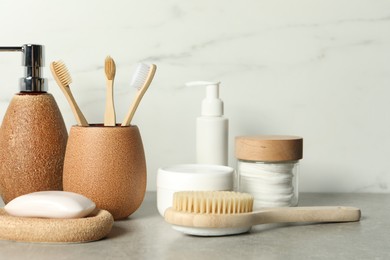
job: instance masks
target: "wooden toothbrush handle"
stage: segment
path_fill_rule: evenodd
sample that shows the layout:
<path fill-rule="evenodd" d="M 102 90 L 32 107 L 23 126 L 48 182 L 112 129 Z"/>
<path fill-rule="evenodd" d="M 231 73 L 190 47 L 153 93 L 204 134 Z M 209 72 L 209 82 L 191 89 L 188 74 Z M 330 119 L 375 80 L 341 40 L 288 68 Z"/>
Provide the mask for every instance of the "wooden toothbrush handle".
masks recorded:
<path fill-rule="evenodd" d="M 129 126 L 141 100 L 152 81 L 154 77 L 157 68 L 155 64 L 151 64 L 151 69 L 144 84 L 143 85 L 139 90 L 136 95 L 133 102 L 124 119 L 122 122 L 121 126 Z"/>
<path fill-rule="evenodd" d="M 279 208 L 266 209 L 258 212 L 253 212 L 253 225 L 271 223 L 278 223 L 301 222 L 351 222 L 360 220 L 361 213 L 360 209 L 354 207 L 332 206 L 326 206 L 322 207 L 301 207 Z"/>
<path fill-rule="evenodd" d="M 144 93 L 146 92 L 146 88 L 144 88 L 145 91 L 138 91 L 131 106 L 122 123 L 121 126 L 129 126 L 133 117 L 142 98 Z"/>
<path fill-rule="evenodd" d="M 77 104 L 77 103 L 74 98 L 71 91 L 70 90 L 69 86 L 65 86 L 67 87 L 61 87 L 61 89 L 64 93 L 66 98 L 67 99 L 70 106 L 74 115 L 79 126 L 89 126 L 88 122 L 87 121 Z"/>
<path fill-rule="evenodd" d="M 114 105 L 113 94 L 113 80 L 107 80 L 106 95 L 106 102 L 104 118 L 104 126 L 115 126 L 116 124 L 116 118 Z"/>

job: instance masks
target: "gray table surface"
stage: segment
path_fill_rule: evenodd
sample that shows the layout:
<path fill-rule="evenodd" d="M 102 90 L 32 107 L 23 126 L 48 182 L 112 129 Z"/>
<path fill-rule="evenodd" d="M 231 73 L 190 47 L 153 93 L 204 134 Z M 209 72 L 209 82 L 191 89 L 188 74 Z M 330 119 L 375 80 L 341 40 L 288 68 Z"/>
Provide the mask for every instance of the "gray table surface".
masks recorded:
<path fill-rule="evenodd" d="M 346 259 L 390 259 L 390 194 L 319 194 L 305 193 L 300 195 L 300 206 L 309 206 L 339 205 L 360 207 L 362 211 L 362 218 L 360 222 L 352 223 L 322 224 L 277 224 L 261 225 L 253 227 L 250 233 L 235 236 L 217 237 L 194 237 L 185 235 L 174 230 L 165 222 L 156 209 L 156 193 L 148 192 L 140 209 L 126 220 L 115 222 L 112 231 L 106 239 L 99 241 L 81 244 L 50 244 L 24 243 L 9 241 L 0 241 L 0 259 L 52 259 L 56 260 L 65 259 L 199 259 Z"/>

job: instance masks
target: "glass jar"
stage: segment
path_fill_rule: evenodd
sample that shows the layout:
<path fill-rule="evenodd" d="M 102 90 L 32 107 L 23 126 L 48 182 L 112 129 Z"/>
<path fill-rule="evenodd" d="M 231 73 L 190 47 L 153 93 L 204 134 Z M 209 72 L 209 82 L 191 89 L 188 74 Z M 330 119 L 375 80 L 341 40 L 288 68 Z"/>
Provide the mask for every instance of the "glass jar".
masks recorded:
<path fill-rule="evenodd" d="M 249 193 L 254 197 L 254 209 L 258 209 L 266 207 L 282 207 L 297 206 L 299 194 L 298 187 L 299 159 L 302 159 L 303 141 L 302 137 L 292 136 L 262 135 L 264 136 L 240 136 L 235 138 L 235 153 L 237 160 L 237 169 L 235 181 L 235 187 L 237 191 Z"/>

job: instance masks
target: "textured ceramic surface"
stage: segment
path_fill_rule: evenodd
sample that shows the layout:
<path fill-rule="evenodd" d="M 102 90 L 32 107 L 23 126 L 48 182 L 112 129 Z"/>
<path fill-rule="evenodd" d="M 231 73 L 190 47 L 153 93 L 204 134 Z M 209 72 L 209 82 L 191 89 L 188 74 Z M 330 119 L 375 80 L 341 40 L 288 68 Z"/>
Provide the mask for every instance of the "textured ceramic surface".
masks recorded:
<path fill-rule="evenodd" d="M 5 204 L 14 198 L 32 192 L 48 190 L 62 190 L 62 179 L 63 163 L 67 139 L 67 131 L 62 117 L 56 102 L 51 94 L 22 95 L 18 94 L 14 96 L 10 103 L 3 120 L 0 132 L 0 192 Z"/>
<path fill-rule="evenodd" d="M 95 241 L 103 238 L 108 235 L 112 228 L 113 224 L 113 217 L 108 211 L 96 209 L 88 216 L 84 218 L 68 219 L 55 219 L 37 218 L 19 217 L 11 216 L 2 208 L 0 208 L 0 240 L 5 240 L 29 242 L 52 243 L 77 243 Z"/>
<path fill-rule="evenodd" d="M 104 127 L 96 125 L 89 127 L 85 127 L 73 126 L 70 131 L 65 158 L 64 167 L 64 190 L 82 194 L 94 201 L 99 208 L 108 210 L 114 217 L 114 219 L 122 219 L 127 217 L 133 213 L 141 204 L 143 200 L 146 188 L 146 167 L 144 151 L 142 142 L 138 127 L 134 126 L 126 127 Z"/>

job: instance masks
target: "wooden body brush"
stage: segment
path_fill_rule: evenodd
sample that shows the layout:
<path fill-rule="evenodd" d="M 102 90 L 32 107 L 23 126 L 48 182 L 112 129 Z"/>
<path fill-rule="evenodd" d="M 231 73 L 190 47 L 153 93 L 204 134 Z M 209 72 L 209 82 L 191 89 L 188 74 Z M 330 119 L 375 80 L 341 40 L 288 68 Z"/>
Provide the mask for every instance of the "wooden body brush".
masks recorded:
<path fill-rule="evenodd" d="M 68 102 L 71 107 L 73 113 L 79 126 L 88 126 L 88 123 L 80 109 L 77 104 L 73 96 L 69 86 L 72 81 L 71 77 L 67 69 L 65 64 L 61 61 L 56 61 L 58 62 L 52 62 L 50 66 L 52 74 L 59 87 L 60 87 L 64 94 Z"/>
<path fill-rule="evenodd" d="M 298 207 L 276 208 L 270 208 L 252 213 L 253 199 L 251 195 L 244 193 L 219 191 L 211 192 L 189 192 L 178 192 L 174 194 L 174 199 L 172 208 L 167 209 L 165 213 L 165 220 L 173 226 L 177 230 L 187 234 L 199 236 L 220 236 L 236 234 L 247 232 L 250 230 L 252 225 L 275 223 L 306 222 L 348 222 L 360 220 L 360 209 L 352 207 L 342 207 L 338 206 L 328 207 Z"/>

